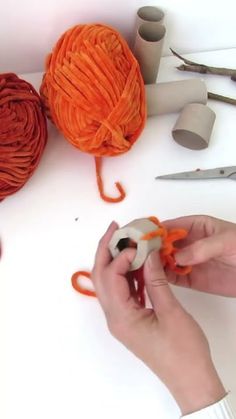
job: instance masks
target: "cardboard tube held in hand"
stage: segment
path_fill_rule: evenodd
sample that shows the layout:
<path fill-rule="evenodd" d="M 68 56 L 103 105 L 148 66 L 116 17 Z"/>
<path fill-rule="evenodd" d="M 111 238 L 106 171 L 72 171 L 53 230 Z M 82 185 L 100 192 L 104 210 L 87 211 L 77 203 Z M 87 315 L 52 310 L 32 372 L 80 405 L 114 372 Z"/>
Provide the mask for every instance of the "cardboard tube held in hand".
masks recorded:
<path fill-rule="evenodd" d="M 192 103 L 199 103 L 206 104 L 208 97 L 207 88 L 205 82 L 199 78 L 183 80 L 164 83 L 150 84 L 145 86 L 147 103 L 147 115 L 150 116 L 165 114 L 175 112 L 179 112 L 183 109 L 185 105 Z"/>
<path fill-rule="evenodd" d="M 131 245 L 134 244 L 137 249 L 136 255 L 131 265 L 130 270 L 131 271 L 139 269 L 144 263 L 149 254 L 154 250 L 160 250 L 162 242 L 160 237 L 155 237 L 149 240 L 142 240 L 141 237 L 145 234 L 157 229 L 157 225 L 148 219 L 144 218 L 140 218 L 133 221 L 121 228 L 115 231 L 111 240 L 109 244 L 109 249 L 114 259 L 124 248 L 131 247 L 135 247 Z M 133 243 L 130 245 L 130 241 Z"/>
<path fill-rule="evenodd" d="M 215 120 L 215 114 L 208 106 L 201 104 L 189 104 L 184 107 L 172 131 L 172 135 L 175 141 L 179 144 L 187 148 L 194 150 L 200 150 L 208 147 L 213 127 Z"/>
<path fill-rule="evenodd" d="M 149 22 L 141 25 L 137 31 L 135 43 L 134 48 L 134 54 L 140 66 L 141 71 L 145 84 L 155 83 L 157 78 L 163 46 L 166 30 L 164 26 L 160 24 L 153 22 Z"/>

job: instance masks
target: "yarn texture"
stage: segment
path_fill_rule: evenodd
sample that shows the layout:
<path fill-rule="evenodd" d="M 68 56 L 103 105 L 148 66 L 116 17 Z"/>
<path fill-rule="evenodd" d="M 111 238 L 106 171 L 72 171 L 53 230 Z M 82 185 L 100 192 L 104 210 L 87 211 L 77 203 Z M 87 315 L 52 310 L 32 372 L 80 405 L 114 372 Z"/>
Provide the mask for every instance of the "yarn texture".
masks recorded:
<path fill-rule="evenodd" d="M 31 84 L 21 79 L 16 75 L 12 73 L 0 74 L 0 201 L 17 191 L 23 186 L 33 173 L 39 162 L 47 141 L 47 125 L 45 116 L 43 112 L 40 97 Z"/>
<path fill-rule="evenodd" d="M 138 63 L 122 36 L 114 28 L 100 24 L 87 24 L 76 26 L 70 29 L 61 36 L 47 60 L 46 65 L 46 71 L 44 75 L 40 91 L 48 117 L 52 120 L 68 141 L 81 151 L 92 154 L 95 158 L 97 182 L 101 198 L 109 202 L 118 202 L 125 198 L 125 193 L 120 183 L 115 183 L 120 195 L 114 199 L 105 195 L 101 174 L 101 156 L 116 156 L 126 152 L 130 149 L 141 133 L 144 127 L 146 119 L 146 106 L 144 84 Z"/>

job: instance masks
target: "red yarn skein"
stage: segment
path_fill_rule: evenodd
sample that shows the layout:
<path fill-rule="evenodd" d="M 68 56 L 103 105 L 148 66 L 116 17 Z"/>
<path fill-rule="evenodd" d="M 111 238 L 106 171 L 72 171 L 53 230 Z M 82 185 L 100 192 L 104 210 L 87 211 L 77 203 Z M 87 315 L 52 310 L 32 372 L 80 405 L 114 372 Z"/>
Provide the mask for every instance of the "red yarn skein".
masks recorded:
<path fill-rule="evenodd" d="M 31 84 L 21 79 L 16 75 L 12 73 L 0 74 L 0 200 L 2 200 L 20 189 L 26 182 L 33 173 L 39 162 L 47 141 L 47 128 L 46 119 L 42 109 L 41 101 L 38 94 Z"/>

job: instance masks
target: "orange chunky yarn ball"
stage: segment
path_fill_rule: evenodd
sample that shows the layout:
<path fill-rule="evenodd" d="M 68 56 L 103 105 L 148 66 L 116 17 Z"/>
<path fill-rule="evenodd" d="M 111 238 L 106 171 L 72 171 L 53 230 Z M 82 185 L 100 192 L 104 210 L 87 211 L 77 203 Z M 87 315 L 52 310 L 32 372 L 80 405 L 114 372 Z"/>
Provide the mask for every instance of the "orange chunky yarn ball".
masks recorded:
<path fill-rule="evenodd" d="M 42 110 L 41 101 L 39 95 L 31 85 L 14 74 L 9 73 L 5 74 L 0 74 L 0 201 L 12 194 L 21 188 L 33 173 L 38 164 L 46 143 L 47 137 L 47 128 L 46 119 Z"/>
<path fill-rule="evenodd" d="M 58 128 L 71 143 L 82 151 L 95 155 L 97 181 L 101 197 L 108 202 L 118 202 L 124 198 L 125 193 L 120 183 L 115 183 L 120 194 L 117 198 L 107 197 L 104 192 L 101 174 L 101 156 L 116 156 L 129 150 L 144 128 L 146 117 L 146 109 L 144 84 L 138 64 L 126 42 L 118 32 L 111 27 L 100 24 L 87 24 L 74 26 L 61 36 L 47 60 L 46 70 L 40 90 L 48 115 Z"/>

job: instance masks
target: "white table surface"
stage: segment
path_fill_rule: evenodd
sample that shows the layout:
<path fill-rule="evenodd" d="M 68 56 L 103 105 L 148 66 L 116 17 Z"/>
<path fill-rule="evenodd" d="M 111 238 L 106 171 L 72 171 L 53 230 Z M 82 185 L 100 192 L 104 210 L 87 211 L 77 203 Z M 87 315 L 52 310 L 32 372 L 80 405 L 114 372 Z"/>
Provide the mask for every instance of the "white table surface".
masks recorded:
<path fill-rule="evenodd" d="M 22 190 L 0 203 L 0 234 L 3 252 L 0 264 L 1 355 L 0 364 L 2 371 L 0 378 L 3 400 L 0 404 L 0 417 L 4 419 L 64 419 L 91 418 L 116 419 L 134 417 L 138 419 L 148 418 L 175 419 L 179 418 L 179 410 L 174 401 L 160 381 L 138 360 L 111 336 L 107 330 L 103 314 L 97 301 L 80 295 L 71 288 L 70 277 L 78 269 L 91 269 L 98 240 L 112 219 L 116 220 L 122 225 L 138 217 L 157 215 L 160 220 L 190 214 L 207 214 L 236 222 L 236 182 L 227 180 L 196 182 L 155 181 L 154 177 L 158 174 L 236 164 L 236 107 L 210 100 L 209 104 L 217 116 L 209 148 L 202 151 L 191 151 L 181 147 L 172 140 L 171 131 L 178 114 L 149 118 L 143 133 L 131 151 L 120 157 L 104 159 L 103 176 L 107 193 L 113 194 L 113 182 L 120 180 L 127 191 L 127 197 L 121 204 L 107 204 L 100 199 L 97 190 L 93 158 L 77 150 L 61 137 L 54 127 L 50 126 L 48 143 L 38 169 Z M 199 322 L 209 338 L 216 366 L 227 389 L 232 391 L 234 406 L 236 406 L 236 304 L 235 300 L 173 287 L 174 291 L 183 304 Z M 236 67 L 236 49 L 192 54 L 187 57 L 209 64 Z M 158 82 L 196 77 L 191 73 L 183 73 L 176 70 L 179 60 L 173 56 L 162 59 Z M 227 78 L 218 76 L 204 76 L 209 90 L 236 98 L 236 85 Z M 26 74 L 22 76 L 38 88 L 41 80 L 41 74 Z"/>

